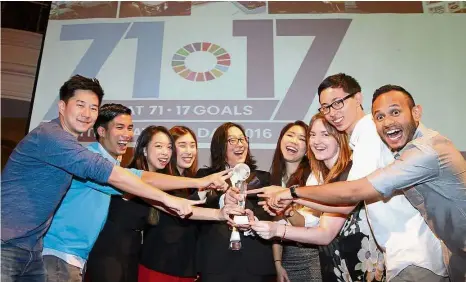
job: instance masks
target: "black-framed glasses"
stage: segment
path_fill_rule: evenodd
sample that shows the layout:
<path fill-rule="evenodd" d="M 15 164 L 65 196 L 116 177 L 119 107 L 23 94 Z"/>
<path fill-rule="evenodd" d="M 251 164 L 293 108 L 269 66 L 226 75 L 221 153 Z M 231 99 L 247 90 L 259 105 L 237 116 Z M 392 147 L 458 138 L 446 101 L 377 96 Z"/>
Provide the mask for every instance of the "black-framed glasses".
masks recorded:
<path fill-rule="evenodd" d="M 329 105 L 322 106 L 319 110 L 322 114 L 326 114 L 330 113 L 330 108 L 333 108 L 334 110 L 338 110 L 344 107 L 344 101 L 353 96 L 358 93 L 356 92 L 357 93 L 350 94 L 342 98 L 336 100 Z"/>
<path fill-rule="evenodd" d="M 249 138 L 247 137 L 235 138 L 237 137 L 231 137 L 227 139 L 228 143 L 231 145 L 237 145 L 240 141 L 243 145 L 249 142 Z"/>

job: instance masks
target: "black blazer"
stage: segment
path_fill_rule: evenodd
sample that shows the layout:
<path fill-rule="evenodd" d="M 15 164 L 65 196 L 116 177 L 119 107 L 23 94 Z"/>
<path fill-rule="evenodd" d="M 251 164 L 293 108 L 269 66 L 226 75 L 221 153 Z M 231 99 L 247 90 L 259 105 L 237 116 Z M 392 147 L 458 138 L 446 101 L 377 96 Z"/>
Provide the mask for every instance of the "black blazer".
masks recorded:
<path fill-rule="evenodd" d="M 229 243 L 231 231 L 227 223 L 223 222 L 204 221 L 198 223 L 200 234 L 199 232 L 197 255 L 197 265 L 199 273 L 224 273 L 230 269 L 235 269 L 226 267 L 232 264 L 237 264 L 246 272 L 256 275 L 275 275 L 276 272 L 273 260 L 272 245 L 272 241 L 263 240 L 257 236 L 245 236 L 241 233 L 242 250 L 234 251 L 229 250 Z M 251 176 L 248 180 L 248 189 L 252 189 L 264 187 L 270 185 L 270 174 L 267 172 L 256 170 L 251 172 Z M 248 196 L 246 203 L 246 208 L 252 210 L 257 218 L 261 220 L 272 220 L 272 217 L 265 212 L 262 207 L 257 204 L 258 200 L 257 196 Z M 211 208 L 219 208 L 219 198 L 225 192 L 209 191 L 207 195 L 207 200 L 205 206 Z M 203 168 L 198 171 L 197 177 L 202 177 L 217 172 L 210 168 Z"/>

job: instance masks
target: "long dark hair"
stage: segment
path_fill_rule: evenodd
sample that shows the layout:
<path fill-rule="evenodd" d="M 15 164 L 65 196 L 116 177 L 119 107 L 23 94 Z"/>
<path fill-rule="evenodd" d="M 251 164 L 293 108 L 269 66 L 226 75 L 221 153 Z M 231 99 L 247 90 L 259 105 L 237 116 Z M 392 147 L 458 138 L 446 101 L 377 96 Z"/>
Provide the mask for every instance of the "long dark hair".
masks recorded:
<path fill-rule="evenodd" d="M 234 127 L 239 128 L 246 138 L 245 129 L 240 125 L 232 122 L 228 122 L 219 126 L 214 133 L 211 142 L 210 150 L 211 152 L 211 168 L 217 171 L 224 170 L 228 165 L 226 158 L 227 145 L 228 139 L 228 129 Z M 255 159 L 251 155 L 250 149 L 248 145 L 246 160 L 245 159 L 245 163 L 250 167 L 251 171 L 255 170 L 257 168 Z"/>
<path fill-rule="evenodd" d="M 144 154 L 144 150 L 146 150 L 151 140 L 154 135 L 160 132 L 166 134 L 171 142 L 172 148 L 174 147 L 174 140 L 169 131 L 163 126 L 158 126 L 152 125 L 147 127 L 142 131 L 137 140 L 136 145 L 134 149 L 134 154 L 132 159 L 128 167 L 131 168 L 135 168 L 141 170 L 149 171 L 149 168 L 147 158 Z M 168 165 L 163 169 L 157 172 L 163 172 L 169 174 L 173 174 L 171 170 L 174 166 L 176 169 L 176 151 L 174 148 Z"/>
<path fill-rule="evenodd" d="M 196 144 L 196 151 L 198 147 L 198 143 L 197 138 L 195 134 L 190 128 L 183 126 L 173 126 L 169 131 L 171 135 L 173 138 L 174 142 L 181 137 L 190 134 L 193 138 Z M 198 157 L 197 154 L 193 163 L 189 168 L 184 170 L 183 175 L 183 176 L 188 177 L 194 177 L 196 174 L 198 167 Z M 176 172 L 178 175 L 179 173 L 176 167 L 176 160 L 175 163 L 175 167 L 173 167 L 169 170 Z M 176 146 L 174 146 L 175 156 L 175 161 L 176 159 Z M 169 166 L 172 166 L 172 163 L 170 162 Z"/>
<path fill-rule="evenodd" d="M 313 124 L 318 120 L 321 120 L 328 133 L 335 138 L 338 144 L 339 148 L 339 156 L 337 161 L 334 166 L 330 169 L 327 168 L 324 162 L 316 159 L 311 149 L 308 149 L 308 157 L 309 157 L 312 169 L 312 172 L 318 181 L 321 179 L 326 183 L 328 183 L 333 180 L 337 178 L 347 167 L 351 161 L 351 153 L 348 138 L 345 132 L 340 132 L 328 122 L 325 118 L 323 114 L 319 113 L 312 117 L 309 126 L 309 134 L 312 129 Z"/>
<path fill-rule="evenodd" d="M 286 173 L 286 162 L 284 158 L 283 153 L 281 150 L 281 142 L 285 134 L 291 127 L 295 126 L 299 126 L 303 128 L 306 133 L 306 142 L 306 152 L 308 149 L 308 142 L 309 140 L 307 136 L 308 128 L 307 124 L 302 121 L 295 121 L 284 126 L 280 133 L 277 143 L 270 171 L 271 177 L 271 184 L 281 186 L 283 177 Z M 310 164 L 308 158 L 305 154 L 301 160 L 298 167 L 296 171 L 291 175 L 286 184 L 287 187 L 297 184 L 301 186 L 305 186 L 305 184 L 311 172 Z"/>

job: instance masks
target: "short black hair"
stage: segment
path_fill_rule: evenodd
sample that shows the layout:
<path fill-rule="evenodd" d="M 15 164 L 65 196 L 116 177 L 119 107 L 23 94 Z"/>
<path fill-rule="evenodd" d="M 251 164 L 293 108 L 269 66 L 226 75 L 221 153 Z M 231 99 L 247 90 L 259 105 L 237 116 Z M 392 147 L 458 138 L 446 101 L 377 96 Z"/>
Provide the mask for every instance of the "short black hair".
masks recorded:
<path fill-rule="evenodd" d="M 67 104 L 68 100 L 74 96 L 76 90 L 89 90 L 93 92 L 97 95 L 99 102 L 99 107 L 102 102 L 104 94 L 104 92 L 99 82 L 96 78 L 89 78 L 79 75 L 74 75 L 62 85 L 59 92 L 60 96 L 60 100 L 62 100 Z"/>
<path fill-rule="evenodd" d="M 110 122 L 115 118 L 120 115 L 131 115 L 132 113 L 131 109 L 121 104 L 117 104 L 109 103 L 110 104 L 105 104 L 100 107 L 98 116 L 94 125 L 93 128 L 96 139 L 99 140 L 99 135 L 97 131 L 98 127 L 103 127 L 106 129 L 109 122 Z"/>
<path fill-rule="evenodd" d="M 374 104 L 375 100 L 381 95 L 391 91 L 395 91 L 402 92 L 408 99 L 408 104 L 410 109 L 411 109 L 416 105 L 412 96 L 407 90 L 402 87 L 397 85 L 388 84 L 382 86 L 375 90 L 372 100 L 372 104 Z"/>
<path fill-rule="evenodd" d="M 318 93 L 319 97 L 324 90 L 328 88 L 342 88 L 344 92 L 348 93 L 349 94 L 354 94 L 360 92 L 361 92 L 361 87 L 357 80 L 351 76 L 348 75 L 344 73 L 340 73 L 333 75 L 329 76 L 322 81 L 318 88 Z"/>

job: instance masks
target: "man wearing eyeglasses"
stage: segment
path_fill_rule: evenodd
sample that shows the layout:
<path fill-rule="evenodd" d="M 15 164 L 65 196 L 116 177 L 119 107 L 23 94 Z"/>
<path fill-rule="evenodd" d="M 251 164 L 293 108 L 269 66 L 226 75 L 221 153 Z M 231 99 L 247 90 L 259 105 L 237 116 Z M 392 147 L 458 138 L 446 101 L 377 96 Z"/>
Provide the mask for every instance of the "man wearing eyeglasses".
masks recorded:
<path fill-rule="evenodd" d="M 384 201 L 366 201 L 366 212 L 359 215 L 361 219 L 367 217 L 370 229 L 378 244 L 384 252 L 387 276 L 387 281 L 448 281 L 447 274 L 442 255 L 442 246 L 440 241 L 431 231 L 421 215 L 403 195 L 396 195 Z M 354 180 L 363 178 L 380 168 L 387 166 L 394 161 L 394 156 L 378 135 L 376 127 L 371 115 L 365 115 L 362 106 L 362 96 L 360 84 L 351 76 L 341 73 L 326 78 L 320 85 L 318 89 L 319 99 L 321 106 L 319 110 L 333 126 L 349 135 L 350 146 L 353 152 L 352 157 L 353 164 L 347 180 Z M 305 201 L 305 205 L 324 212 L 335 212 L 347 214 L 353 210 L 354 206 L 332 207 L 312 202 Z M 267 187 L 262 189 L 265 194 L 273 194 L 274 187 Z M 371 267 L 375 268 L 376 261 Z"/>

